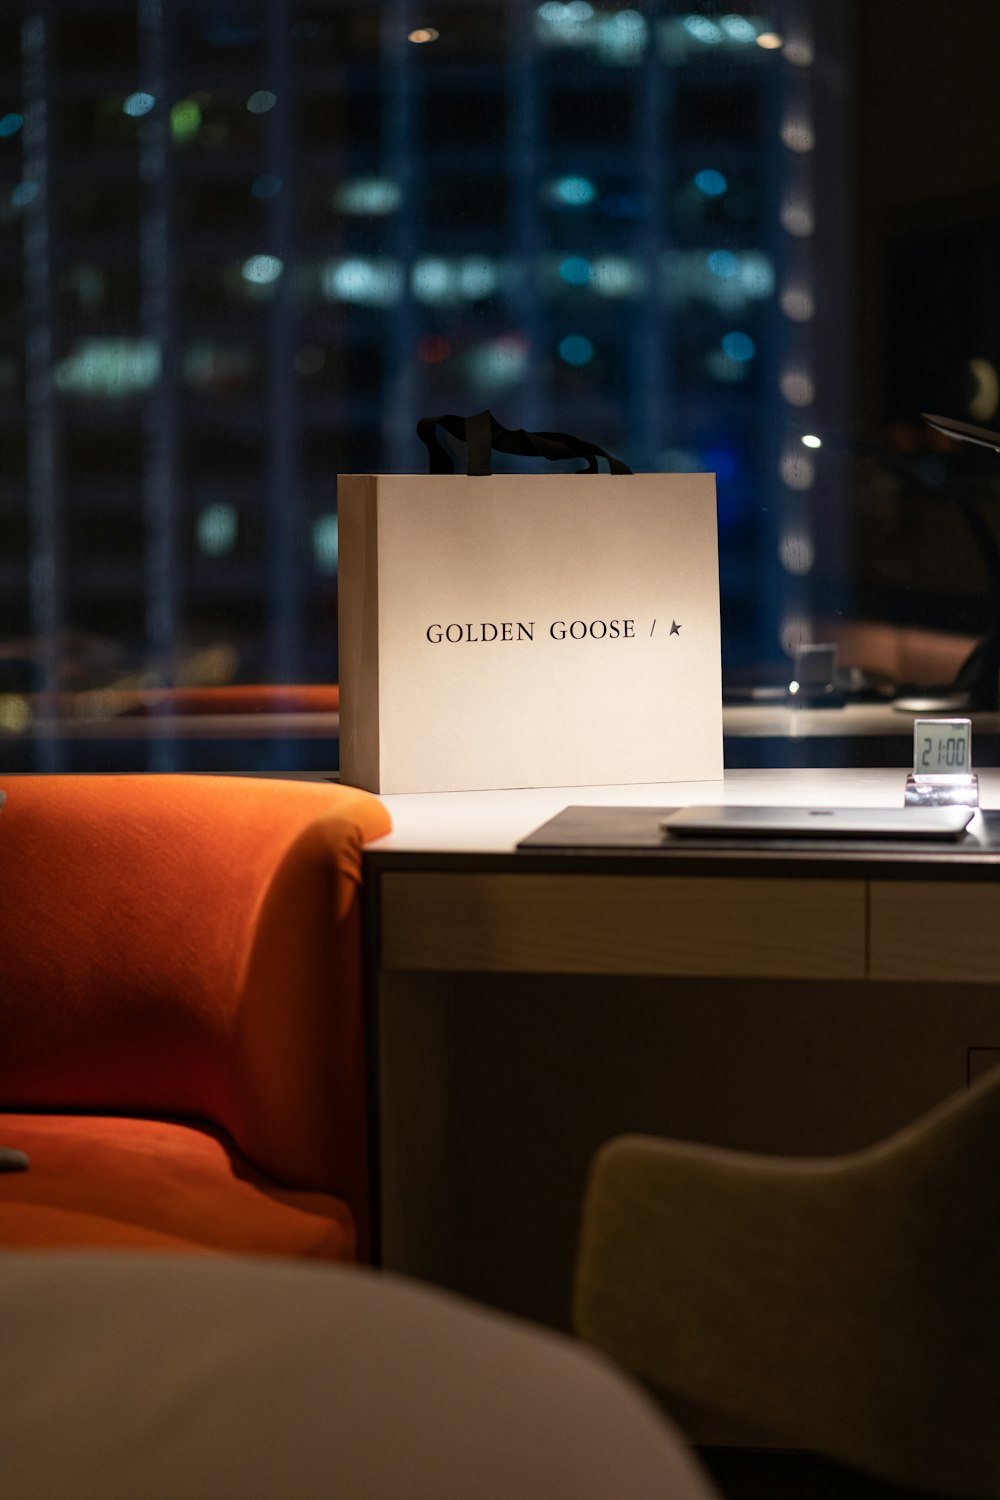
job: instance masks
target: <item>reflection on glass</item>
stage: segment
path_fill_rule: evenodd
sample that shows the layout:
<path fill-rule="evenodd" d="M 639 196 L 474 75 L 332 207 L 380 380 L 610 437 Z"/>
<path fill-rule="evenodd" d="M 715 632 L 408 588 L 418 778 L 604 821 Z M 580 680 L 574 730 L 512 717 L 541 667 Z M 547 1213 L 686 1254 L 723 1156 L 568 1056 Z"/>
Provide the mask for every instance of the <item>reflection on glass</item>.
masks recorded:
<path fill-rule="evenodd" d="M 0 69 L 0 222 L 10 230 L 1 281 L 0 416 L 7 434 L 0 534 L 0 659 L 31 658 L 40 686 L 110 690 L 124 673 L 147 672 L 165 687 L 184 681 L 192 661 L 213 662 L 229 683 L 282 675 L 304 682 L 336 681 L 336 473 L 419 467 L 416 419 L 434 410 L 465 412 L 496 402 L 507 425 L 581 432 L 640 468 L 712 469 L 718 475 L 726 666 L 780 654 L 807 603 L 782 591 L 822 554 L 821 528 L 787 527 L 777 510 L 784 493 L 823 489 L 796 434 L 794 461 L 783 450 L 789 412 L 843 399 L 810 341 L 831 272 L 815 263 L 826 189 L 814 161 L 845 124 L 844 53 L 830 50 L 828 72 L 809 67 L 816 49 L 810 0 L 767 5 L 447 0 L 429 15 L 361 0 L 138 5 L 131 0 L 46 9 L 8 0 Z M 73 761 L 69 742 L 48 754 Z"/>

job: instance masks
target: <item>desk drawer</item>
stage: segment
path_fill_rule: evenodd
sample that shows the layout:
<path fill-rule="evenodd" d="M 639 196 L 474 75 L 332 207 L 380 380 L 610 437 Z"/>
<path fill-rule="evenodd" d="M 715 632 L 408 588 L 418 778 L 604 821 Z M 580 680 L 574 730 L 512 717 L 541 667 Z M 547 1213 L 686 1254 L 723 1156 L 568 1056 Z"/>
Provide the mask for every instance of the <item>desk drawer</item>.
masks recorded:
<path fill-rule="evenodd" d="M 911 881 L 871 882 L 871 978 L 879 980 L 914 980 L 985 983 L 1000 983 L 1000 886 L 991 883 Z"/>
<path fill-rule="evenodd" d="M 865 972 L 865 894 L 863 881 L 808 879 L 520 874 L 467 874 L 387 872 L 382 875 L 382 965 L 389 969 L 556 973 L 827 978 L 862 978 Z"/>

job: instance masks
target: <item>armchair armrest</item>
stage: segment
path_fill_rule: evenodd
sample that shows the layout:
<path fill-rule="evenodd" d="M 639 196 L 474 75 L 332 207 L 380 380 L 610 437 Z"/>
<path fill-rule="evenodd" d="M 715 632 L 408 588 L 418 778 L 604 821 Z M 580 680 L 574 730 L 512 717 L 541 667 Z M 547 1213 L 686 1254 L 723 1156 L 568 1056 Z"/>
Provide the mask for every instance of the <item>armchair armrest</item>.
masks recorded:
<path fill-rule="evenodd" d="M 783 1446 L 809 1449 L 887 1479 L 953 1494 L 995 1496 L 1000 1490 L 1000 1449 L 995 1414 L 1000 1388 L 1000 1203 L 995 1184 L 1000 1158 L 1000 1074 L 871 1149 L 838 1159 L 785 1160 L 640 1137 L 624 1137 L 608 1144 L 594 1162 L 586 1200 L 575 1291 L 574 1322 L 582 1336 L 639 1375 L 665 1398 L 723 1415 Z"/>
<path fill-rule="evenodd" d="M 257 1166 L 288 1187 L 344 1194 L 356 1202 L 364 1183 L 364 1079 L 359 890 L 362 845 L 391 827 L 386 808 L 369 793 L 323 784 L 237 776 L 5 776 L 0 887 L 0 1108 L 167 1116 L 219 1125 Z"/>

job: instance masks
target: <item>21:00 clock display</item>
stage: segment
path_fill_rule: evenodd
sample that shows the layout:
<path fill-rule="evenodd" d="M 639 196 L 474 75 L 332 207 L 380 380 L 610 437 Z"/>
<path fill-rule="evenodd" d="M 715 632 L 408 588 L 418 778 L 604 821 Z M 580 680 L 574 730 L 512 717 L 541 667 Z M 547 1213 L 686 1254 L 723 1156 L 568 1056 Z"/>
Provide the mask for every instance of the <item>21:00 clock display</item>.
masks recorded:
<path fill-rule="evenodd" d="M 916 720 L 914 728 L 914 769 L 917 774 L 938 773 L 964 774 L 969 772 L 971 729 L 970 720 Z"/>

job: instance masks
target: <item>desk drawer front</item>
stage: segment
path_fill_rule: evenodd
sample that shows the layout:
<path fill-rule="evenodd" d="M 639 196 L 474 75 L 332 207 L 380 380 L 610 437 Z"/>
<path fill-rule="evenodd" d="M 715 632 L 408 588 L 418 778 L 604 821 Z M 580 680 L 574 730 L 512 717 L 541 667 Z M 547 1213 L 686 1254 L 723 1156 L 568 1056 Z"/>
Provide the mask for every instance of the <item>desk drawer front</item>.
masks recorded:
<path fill-rule="evenodd" d="M 865 976 L 865 894 L 863 881 L 693 877 L 386 872 L 382 877 L 382 964 L 389 969 L 564 973 L 829 978 Z"/>
<path fill-rule="evenodd" d="M 1000 982 L 1000 885 L 976 882 L 872 881 L 871 886 L 871 975 L 872 979 L 991 983 Z"/>

